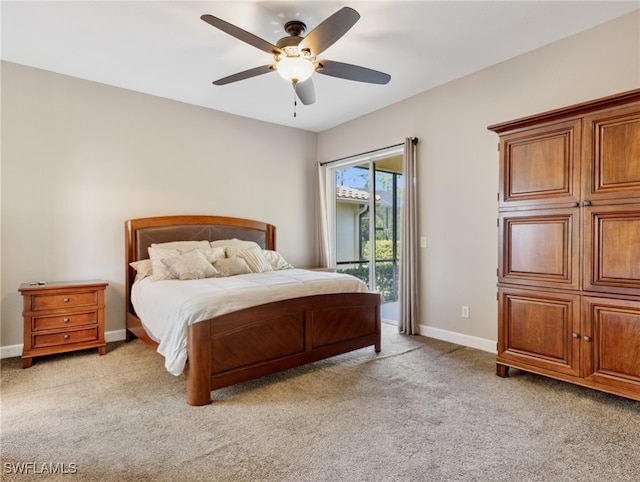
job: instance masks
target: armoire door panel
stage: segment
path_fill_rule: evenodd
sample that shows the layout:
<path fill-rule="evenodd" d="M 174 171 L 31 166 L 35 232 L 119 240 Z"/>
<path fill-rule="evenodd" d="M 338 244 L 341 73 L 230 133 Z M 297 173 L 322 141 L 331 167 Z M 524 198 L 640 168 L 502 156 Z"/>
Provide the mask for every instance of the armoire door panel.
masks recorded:
<path fill-rule="evenodd" d="M 586 207 L 584 212 L 585 254 L 584 289 L 588 291 L 593 291 L 636 295 L 640 295 L 640 204 L 617 204 L 619 205 L 595 206 Z"/>
<path fill-rule="evenodd" d="M 585 117 L 584 152 L 584 186 L 583 199 L 588 200 L 610 200 L 636 198 L 640 196 L 640 103 L 625 108 L 600 112 Z"/>
<path fill-rule="evenodd" d="M 499 213 L 499 246 L 501 263 L 499 267 L 499 282 L 537 286 L 560 287 L 568 289 L 579 289 L 580 278 L 579 273 L 579 208 L 540 210 L 505 212 Z"/>
<path fill-rule="evenodd" d="M 541 128 L 532 129 L 505 136 L 501 139 L 500 207 L 516 207 L 524 204 L 529 205 L 559 203 L 575 203 L 579 201 L 580 192 L 579 185 L 579 157 L 581 137 L 581 123 L 579 119 Z"/>
<path fill-rule="evenodd" d="M 586 379 L 614 387 L 635 389 L 640 395 L 640 301 L 621 300 L 589 297 L 583 297 L 583 326 L 587 337 L 583 354 L 584 374 Z"/>
<path fill-rule="evenodd" d="M 579 296 L 562 293 L 552 293 L 506 288 L 500 288 L 499 320 L 500 324 L 498 347 L 498 357 L 499 361 L 520 363 L 529 366 L 576 376 L 579 376 L 579 340 L 580 311 Z"/>

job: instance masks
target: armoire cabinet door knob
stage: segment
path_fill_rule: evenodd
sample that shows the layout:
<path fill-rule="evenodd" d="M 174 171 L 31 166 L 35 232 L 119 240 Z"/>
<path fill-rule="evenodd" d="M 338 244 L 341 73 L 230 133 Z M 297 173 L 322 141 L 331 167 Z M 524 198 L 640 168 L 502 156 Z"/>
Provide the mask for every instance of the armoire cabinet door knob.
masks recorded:
<path fill-rule="evenodd" d="M 583 339 L 585 342 L 589 342 L 591 341 L 591 337 L 587 336 L 584 336 Z"/>
<path fill-rule="evenodd" d="M 591 205 L 591 201 L 585 201 L 581 204 L 584 206 L 589 206 Z"/>
<path fill-rule="evenodd" d="M 572 333 L 572 338 L 576 339 L 579 338 L 580 335 L 576 333 Z"/>

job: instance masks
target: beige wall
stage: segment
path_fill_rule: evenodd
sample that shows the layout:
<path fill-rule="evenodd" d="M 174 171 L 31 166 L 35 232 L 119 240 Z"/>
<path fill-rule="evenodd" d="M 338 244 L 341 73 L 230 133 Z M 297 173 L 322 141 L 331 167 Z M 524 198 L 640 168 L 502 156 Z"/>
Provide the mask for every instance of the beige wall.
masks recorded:
<path fill-rule="evenodd" d="M 497 239 L 496 219 L 498 180 L 497 137 L 486 129 L 488 125 L 640 87 L 640 14 L 635 12 L 603 25 L 442 86 L 319 134 L 318 141 L 318 161 L 327 161 L 402 142 L 405 137 L 415 136 L 420 139 L 418 159 L 419 213 L 419 234 L 427 237 L 427 249 L 421 249 L 421 330 L 434 336 L 486 349 L 495 350 L 497 309 L 496 297 Z M 470 306 L 470 319 L 461 318 L 461 304 Z"/>
<path fill-rule="evenodd" d="M 279 250 L 294 265 L 309 265 L 313 260 L 313 222 L 314 202 L 307 193 L 313 190 L 317 134 L 257 121 L 9 63 L 2 63 L 2 287 L 1 347 L 22 344 L 21 298 L 17 290 L 20 283 L 36 280 L 106 279 L 110 284 L 107 292 L 106 331 L 124 330 L 124 271 L 123 224 L 126 219 L 167 214 L 211 214 L 246 217 L 276 224 Z M 287 139 L 286 150 L 276 143 L 276 139 Z"/>
<path fill-rule="evenodd" d="M 107 332 L 124 329 L 123 221 L 129 218 L 174 213 L 211 213 L 260 219 L 278 225 L 279 250 L 296 266 L 313 262 L 314 164 L 402 142 L 406 136 L 419 136 L 420 235 L 426 236 L 428 247 L 421 251 L 421 324 L 427 334 L 487 349 L 495 348 L 497 235 L 496 225 L 497 139 L 486 125 L 640 87 L 640 14 L 636 12 L 583 33 L 445 85 L 317 135 L 7 63 L 2 63 L 2 190 L 1 291 L 2 311 L 0 347 L 9 347 L 22 343 L 21 306 L 17 285 L 28 280 L 103 278 L 111 283 L 107 293 Z M 472 318 L 462 320 L 459 306 L 470 305 Z M 286 150 L 274 144 L 274 139 L 288 139 Z"/>

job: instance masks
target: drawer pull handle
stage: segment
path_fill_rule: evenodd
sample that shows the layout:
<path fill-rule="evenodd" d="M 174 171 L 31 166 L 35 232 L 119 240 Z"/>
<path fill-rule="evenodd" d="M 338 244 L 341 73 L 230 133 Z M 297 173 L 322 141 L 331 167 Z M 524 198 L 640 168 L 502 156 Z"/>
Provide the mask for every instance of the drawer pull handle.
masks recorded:
<path fill-rule="evenodd" d="M 576 339 L 579 338 L 580 335 L 576 333 L 572 333 L 572 338 Z"/>
<path fill-rule="evenodd" d="M 70 319 L 68 318 L 64 318 L 63 321 L 65 323 L 69 323 L 70 321 Z"/>
<path fill-rule="evenodd" d="M 583 339 L 585 342 L 589 342 L 591 341 L 591 337 L 587 336 L 584 336 Z"/>
<path fill-rule="evenodd" d="M 66 340 L 68 340 L 70 337 L 70 335 L 68 334 L 66 334 L 62 337 Z"/>
<path fill-rule="evenodd" d="M 63 302 L 67 303 L 71 300 L 69 298 L 65 298 L 64 297 Z"/>

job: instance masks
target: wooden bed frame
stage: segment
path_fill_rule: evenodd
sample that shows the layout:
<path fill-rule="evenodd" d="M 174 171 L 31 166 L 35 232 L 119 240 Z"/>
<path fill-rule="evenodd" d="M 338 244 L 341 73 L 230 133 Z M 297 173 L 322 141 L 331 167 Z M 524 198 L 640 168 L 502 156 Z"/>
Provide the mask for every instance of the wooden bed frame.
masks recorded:
<path fill-rule="evenodd" d="M 380 300 L 378 293 L 342 293 L 303 297 L 264 304 L 189 325 L 187 339 L 188 362 L 184 372 L 187 382 L 187 403 L 198 406 L 211 403 L 211 391 L 220 388 L 372 345 L 378 353 L 381 349 Z M 159 345 L 147 335 L 130 301 L 130 292 L 136 273 L 129 263 L 148 258 L 147 248 L 153 243 L 190 240 L 211 240 L 235 238 L 254 241 L 265 249 L 275 250 L 275 226 L 246 219 L 201 215 L 182 215 L 133 219 L 125 222 L 126 322 L 127 340 L 137 337 L 155 349 Z"/>

